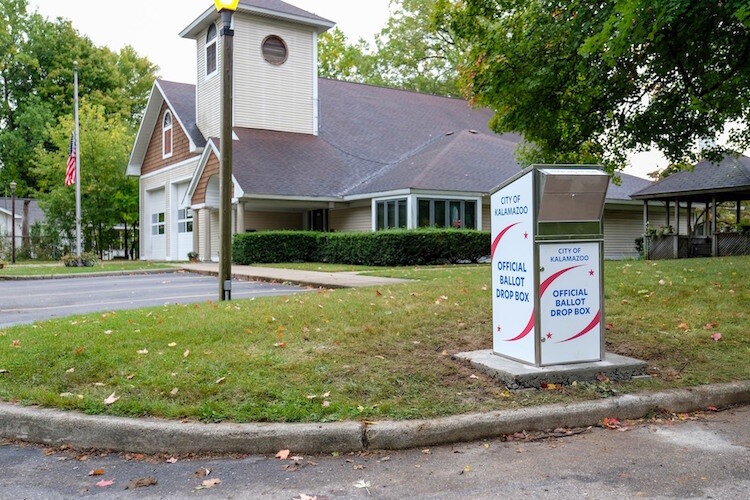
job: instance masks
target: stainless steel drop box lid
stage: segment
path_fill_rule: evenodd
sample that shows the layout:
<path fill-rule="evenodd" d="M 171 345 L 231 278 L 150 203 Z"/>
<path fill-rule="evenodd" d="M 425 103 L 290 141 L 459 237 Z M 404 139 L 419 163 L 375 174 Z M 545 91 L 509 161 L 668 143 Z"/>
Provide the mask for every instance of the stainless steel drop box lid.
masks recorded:
<path fill-rule="evenodd" d="M 588 222 L 601 221 L 610 177 L 602 170 L 590 168 L 538 168 L 537 173 L 537 222 Z"/>

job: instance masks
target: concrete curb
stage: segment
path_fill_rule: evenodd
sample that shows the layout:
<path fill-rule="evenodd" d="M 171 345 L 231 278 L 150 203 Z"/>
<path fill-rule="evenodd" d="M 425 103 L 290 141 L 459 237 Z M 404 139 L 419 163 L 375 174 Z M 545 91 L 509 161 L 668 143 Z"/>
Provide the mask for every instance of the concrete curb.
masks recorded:
<path fill-rule="evenodd" d="M 274 279 L 263 276 L 259 276 L 244 274 L 240 274 L 232 273 L 232 279 L 236 281 L 245 281 L 298 286 L 311 288 L 332 289 L 342 289 L 347 287 L 339 285 L 323 285 L 323 284 L 308 280 L 296 280 Z M 186 268 L 182 268 L 179 270 L 189 273 L 204 276 L 216 277 L 220 274 L 218 272 L 202 270 L 195 270 Z"/>
<path fill-rule="evenodd" d="M 366 423 L 350 422 L 319 424 L 217 424 L 185 423 L 160 420 L 84 415 L 79 413 L 4 404 L 0 404 L 0 437 L 55 446 L 65 444 L 80 449 L 99 449 L 150 454 L 163 453 L 230 453 L 271 454 L 281 449 L 290 449 L 295 453 L 307 454 L 358 451 L 368 449 L 404 449 L 494 438 L 520 431 L 537 431 L 563 427 L 582 427 L 599 424 L 606 416 L 627 419 L 641 418 L 653 411 L 665 409 L 674 412 L 689 412 L 713 406 L 718 408 L 750 403 L 750 380 L 653 393 L 626 395 L 608 399 L 564 405 L 552 405 L 456 416 L 429 420 Z"/>
<path fill-rule="evenodd" d="M 164 269 L 143 270 L 121 271 L 112 271 L 85 273 L 63 274 L 38 275 L 30 276 L 0 276 L 0 281 L 33 281 L 55 279 L 55 280 L 62 279 L 87 278 L 98 277 L 113 277 L 118 276 L 141 275 L 171 274 L 183 271 L 181 268 L 162 268 Z"/>

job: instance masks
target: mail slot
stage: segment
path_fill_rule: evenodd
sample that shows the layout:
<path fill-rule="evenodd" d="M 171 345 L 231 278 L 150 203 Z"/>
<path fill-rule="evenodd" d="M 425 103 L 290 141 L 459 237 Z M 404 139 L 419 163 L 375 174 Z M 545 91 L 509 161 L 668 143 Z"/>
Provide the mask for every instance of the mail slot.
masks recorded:
<path fill-rule="evenodd" d="M 604 357 L 603 227 L 603 209 L 610 178 L 599 166 L 571 166 L 537 165 L 528 168 L 498 187 L 491 195 L 493 327 L 493 350 L 495 354 L 537 366 L 599 361 Z"/>

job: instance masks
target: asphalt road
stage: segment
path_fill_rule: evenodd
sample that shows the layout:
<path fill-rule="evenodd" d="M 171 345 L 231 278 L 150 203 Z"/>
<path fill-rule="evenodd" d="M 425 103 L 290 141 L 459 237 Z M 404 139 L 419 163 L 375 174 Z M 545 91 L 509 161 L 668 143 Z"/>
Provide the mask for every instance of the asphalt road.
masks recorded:
<path fill-rule="evenodd" d="M 303 458 L 297 462 L 266 457 L 216 458 L 201 459 L 180 457 L 172 464 L 167 462 L 168 457 L 147 457 L 74 453 L 0 442 L 0 498 L 66 498 L 84 496 L 141 498 L 300 498 L 301 493 L 322 498 L 583 498 L 679 497 L 746 498 L 750 484 L 750 406 L 723 412 L 697 415 L 697 420 L 639 424 L 624 432 L 595 428 L 574 436 L 536 441 L 490 441 L 407 451 Z M 153 486 L 126 490 L 129 481 L 153 476 L 158 483 Z M 221 484 L 197 491 L 205 479 L 221 479 Z M 197 477 L 196 471 L 210 469 L 208 477 Z M 91 477 L 88 472 L 100 468 L 104 475 Z M 95 486 L 100 481 L 114 481 L 109 487 Z"/>
<path fill-rule="evenodd" d="M 193 303 L 216 299 L 218 294 L 217 278 L 184 273 L 163 274 L 19 281 L 0 281 L 0 328 L 8 326 L 76 314 L 157 306 L 169 303 Z M 298 287 L 256 282 L 234 281 L 232 295 L 234 299 L 274 295 L 281 295 L 304 290 Z"/>

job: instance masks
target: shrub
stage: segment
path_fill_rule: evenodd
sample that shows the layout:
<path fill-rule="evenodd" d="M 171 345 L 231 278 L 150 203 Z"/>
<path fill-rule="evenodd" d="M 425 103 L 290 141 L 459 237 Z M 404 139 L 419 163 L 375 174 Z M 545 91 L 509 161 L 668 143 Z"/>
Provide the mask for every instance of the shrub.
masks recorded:
<path fill-rule="evenodd" d="M 232 248 L 233 261 L 238 264 L 246 265 L 258 263 L 305 262 L 317 255 L 318 241 L 322 233 L 298 231 L 267 231 L 269 232 L 247 233 L 235 235 Z"/>
<path fill-rule="evenodd" d="M 98 257 L 95 253 L 89 252 L 82 252 L 81 257 L 81 267 L 92 267 L 96 265 L 99 261 Z M 78 260 L 77 256 L 73 255 L 65 255 L 61 260 L 63 264 L 67 267 L 79 267 Z"/>
<path fill-rule="evenodd" d="M 417 230 L 391 230 L 372 233 L 324 233 L 283 231 L 248 233 L 235 236 L 233 247 L 234 261 L 239 264 L 293 262 L 322 262 L 357 265 L 382 266 L 416 265 L 467 262 L 476 262 L 490 253 L 490 236 L 488 232 L 448 229 L 421 229 Z"/>

